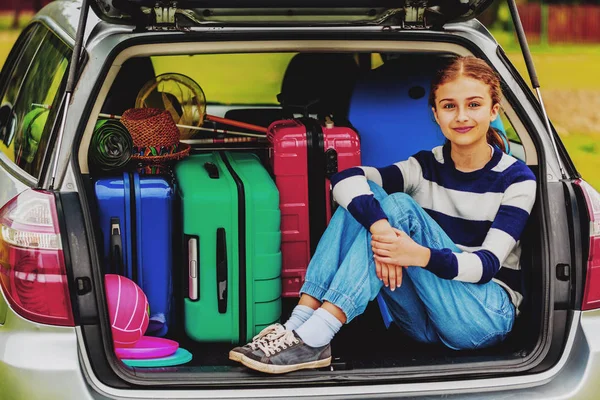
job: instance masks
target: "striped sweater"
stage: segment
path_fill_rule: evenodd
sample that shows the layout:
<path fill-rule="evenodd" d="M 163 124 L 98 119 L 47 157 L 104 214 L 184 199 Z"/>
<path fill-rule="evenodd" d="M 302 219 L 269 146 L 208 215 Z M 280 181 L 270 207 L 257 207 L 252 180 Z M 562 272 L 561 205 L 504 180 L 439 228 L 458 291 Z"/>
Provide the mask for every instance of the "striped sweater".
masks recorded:
<path fill-rule="evenodd" d="M 522 301 L 521 286 L 519 239 L 534 203 L 536 190 L 535 176 L 525 164 L 495 148 L 491 159 L 481 170 L 465 173 L 456 169 L 450 155 L 450 145 L 435 147 L 432 151 L 421 151 L 408 159 L 383 168 L 356 167 L 345 170 L 332 177 L 333 195 L 336 201 L 345 208 L 367 229 L 376 221 L 387 217 L 368 186 L 367 179 L 383 187 L 387 193 L 406 192 L 433 218 L 455 243 L 462 253 L 456 253 L 448 249 L 431 249 L 430 261 L 425 268 L 441 278 L 476 283 L 484 283 L 494 280 L 506 289 L 517 309 Z"/>

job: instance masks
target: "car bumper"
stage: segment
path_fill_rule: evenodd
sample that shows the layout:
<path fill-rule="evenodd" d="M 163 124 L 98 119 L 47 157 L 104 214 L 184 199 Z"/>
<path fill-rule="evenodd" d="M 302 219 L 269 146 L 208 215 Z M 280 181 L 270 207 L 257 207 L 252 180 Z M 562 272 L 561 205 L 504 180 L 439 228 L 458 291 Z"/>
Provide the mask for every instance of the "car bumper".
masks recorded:
<path fill-rule="evenodd" d="M 0 325 L 0 400 L 34 400 L 38 399 L 51 400 L 65 400 L 70 399 L 85 400 L 94 398 L 83 376 L 79 361 L 76 332 L 75 328 L 56 327 L 37 324 L 24 320 L 9 309 L 4 324 Z"/>
<path fill-rule="evenodd" d="M 532 399 L 551 399 L 596 398 L 600 387 L 600 341 L 600 310 L 576 315 L 564 353 L 557 364 L 545 372 L 531 375 L 466 381 L 438 382 L 361 386 L 333 386 L 326 388 L 303 388 L 301 397 L 330 398 L 354 398 L 415 397 L 422 395 L 434 397 L 492 399 L 517 396 Z M 120 390 L 103 385 L 94 375 L 84 355 L 80 364 L 77 335 L 76 328 L 57 328 L 37 325 L 21 320 L 24 326 L 31 328 L 33 324 L 38 329 L 16 329 L 12 321 L 17 317 L 9 311 L 6 325 L 0 325 L 0 396 L 3 400 L 24 399 L 51 399 L 146 398 L 173 398 L 173 390 Z M 178 398 L 273 398 L 298 397 L 297 389 L 257 389 L 249 390 L 194 391 L 190 390 L 177 391 Z"/>
<path fill-rule="evenodd" d="M 463 399 L 489 399 L 508 398 L 553 399 L 596 398 L 600 388 L 600 348 L 600 311 L 584 312 L 576 312 L 572 322 L 564 352 L 555 366 L 541 373 L 519 376 L 447 382 L 436 382 L 397 384 L 329 386 L 325 388 L 311 387 L 303 387 L 300 395 L 297 388 L 291 389 L 199 390 L 177 390 L 177 399 L 206 399 L 213 398 L 226 399 L 285 398 L 332 398 L 349 399 L 415 397 L 426 396 L 430 398 Z M 173 390 L 141 390 L 131 391 L 114 389 L 102 384 L 91 372 L 91 366 L 84 360 L 83 365 L 91 386 L 107 397 L 124 398 L 143 398 L 168 399 L 173 398 Z"/>

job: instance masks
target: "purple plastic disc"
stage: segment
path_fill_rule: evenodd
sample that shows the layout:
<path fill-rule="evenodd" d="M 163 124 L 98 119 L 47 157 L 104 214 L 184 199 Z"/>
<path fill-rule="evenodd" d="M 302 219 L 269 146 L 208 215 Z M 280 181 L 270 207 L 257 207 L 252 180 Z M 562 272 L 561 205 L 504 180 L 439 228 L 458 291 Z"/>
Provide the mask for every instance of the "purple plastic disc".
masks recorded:
<path fill-rule="evenodd" d="M 123 359 L 146 359 L 166 357 L 173 355 L 179 347 L 179 344 L 175 341 L 163 338 L 144 336 L 132 347 L 115 347 L 115 351 L 118 358 Z"/>

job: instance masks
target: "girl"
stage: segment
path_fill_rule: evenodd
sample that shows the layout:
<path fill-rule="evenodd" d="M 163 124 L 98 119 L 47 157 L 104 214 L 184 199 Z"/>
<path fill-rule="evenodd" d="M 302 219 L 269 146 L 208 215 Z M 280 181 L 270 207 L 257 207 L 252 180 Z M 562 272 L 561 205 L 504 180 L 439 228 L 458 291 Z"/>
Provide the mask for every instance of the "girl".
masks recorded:
<path fill-rule="evenodd" d="M 429 151 L 421 151 L 408 159 L 384 168 L 356 167 L 337 173 L 332 180 L 334 197 L 341 206 L 334 215 L 310 263 L 299 303 L 284 326 L 275 324 L 262 331 L 251 343 L 230 351 L 230 358 L 256 370 L 269 373 L 282 373 L 305 368 L 325 367 L 331 363 L 330 341 L 344 323 L 363 313 L 368 303 L 381 292 L 396 324 L 415 340 L 427 343 L 441 343 L 455 350 L 480 348 L 500 343 L 511 330 L 522 298 L 520 292 L 519 239 L 534 203 L 536 190 L 535 177 L 525 164 L 502 152 L 505 144 L 489 123 L 498 117 L 501 93 L 499 80 L 491 68 L 482 60 L 470 56 L 456 58 L 436 75 L 432 83 L 429 102 L 435 118 L 447 140 L 446 144 Z"/>

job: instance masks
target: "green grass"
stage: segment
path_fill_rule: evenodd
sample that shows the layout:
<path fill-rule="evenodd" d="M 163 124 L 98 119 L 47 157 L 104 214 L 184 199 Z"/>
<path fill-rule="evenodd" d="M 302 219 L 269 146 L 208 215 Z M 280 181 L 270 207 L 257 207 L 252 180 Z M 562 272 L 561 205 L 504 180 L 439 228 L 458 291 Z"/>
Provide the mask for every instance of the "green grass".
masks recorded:
<path fill-rule="evenodd" d="M 12 12 L 4 12 L 0 14 L 0 68 L 1 68 L 11 49 L 18 37 L 20 32 L 20 29 L 24 27 L 31 18 L 33 14 L 22 12 L 19 17 L 19 29 L 12 29 L 12 25 L 14 16 Z"/>
<path fill-rule="evenodd" d="M 11 12 L 4 12 L 0 14 L 0 30 L 7 30 L 12 29 L 12 25 L 14 17 L 14 14 Z M 19 16 L 19 26 L 20 28 L 24 27 L 31 18 L 33 14 L 29 12 L 22 12 Z"/>
<path fill-rule="evenodd" d="M 573 44 L 571 45 L 532 45 L 531 50 L 542 93 L 546 90 L 584 90 L 598 97 L 600 92 L 600 81 L 597 68 L 600 64 L 600 45 Z M 561 135 L 561 139 L 577 169 L 584 179 L 600 192 L 600 125 L 591 132 L 571 132 Z M 494 33 L 505 50 L 509 58 L 530 86 L 530 81 L 522 54 L 516 42 L 511 39 L 510 34 L 504 36 Z M 557 118 L 553 118 L 553 122 L 558 126 L 565 124 Z M 591 98 L 591 105 L 581 104 L 581 107 L 594 107 L 595 103 Z M 568 118 L 579 118 L 578 114 L 568 115 Z M 553 100 L 544 96 L 545 103 L 547 104 Z"/>
<path fill-rule="evenodd" d="M 540 84 L 541 89 L 557 89 L 561 90 L 570 89 L 600 90 L 600 79 L 598 76 L 598 67 L 600 64 L 600 46 L 594 46 L 574 45 L 574 49 L 570 48 L 563 53 L 554 50 L 550 51 L 538 51 L 532 54 L 532 56 Z M 507 51 L 507 55 L 517 69 L 525 79 L 529 85 L 530 81 L 523 58 L 520 52 L 514 51 Z"/>
<path fill-rule="evenodd" d="M 596 134 L 573 133 L 560 138 L 567 149 L 577 169 L 585 180 L 598 190 L 600 190 L 600 135 Z"/>
<path fill-rule="evenodd" d="M 600 44 L 555 44 L 551 45 L 531 44 L 530 50 L 542 89 L 579 89 L 600 90 L 600 82 L 597 71 L 600 64 Z M 493 35 L 503 48 L 511 61 L 530 85 L 530 81 L 521 50 L 512 32 L 492 31 Z"/>
<path fill-rule="evenodd" d="M 4 62 L 8 55 L 19 34 L 19 31 L 7 30 L 0 30 L 0 68 L 3 66 Z"/>

